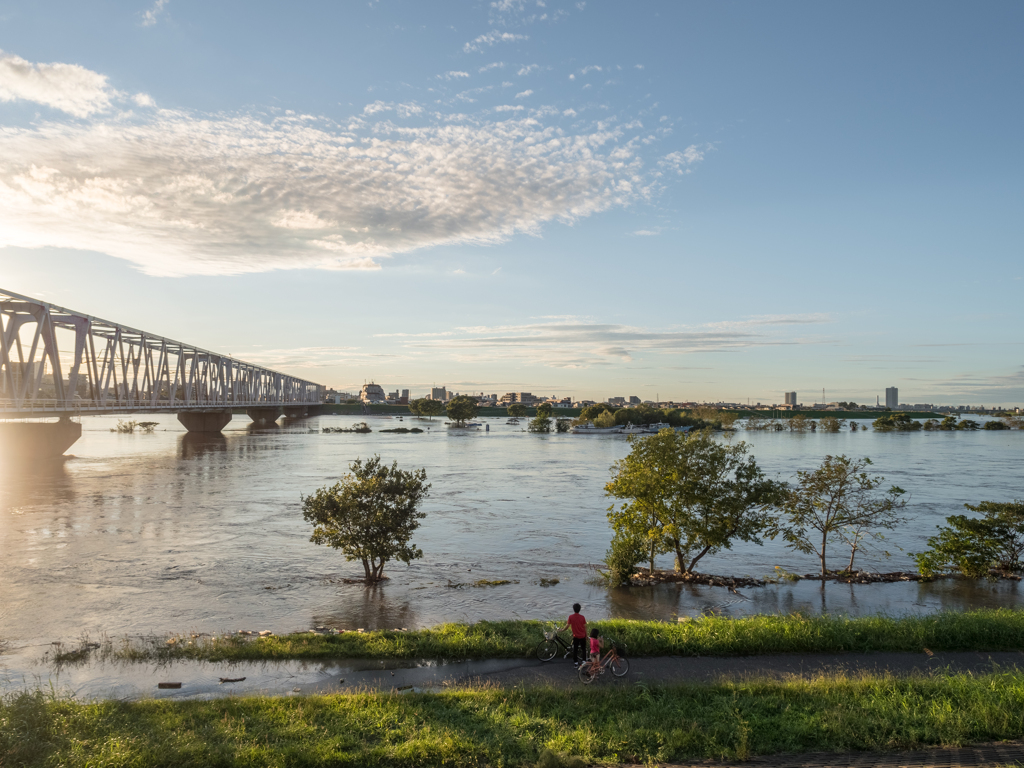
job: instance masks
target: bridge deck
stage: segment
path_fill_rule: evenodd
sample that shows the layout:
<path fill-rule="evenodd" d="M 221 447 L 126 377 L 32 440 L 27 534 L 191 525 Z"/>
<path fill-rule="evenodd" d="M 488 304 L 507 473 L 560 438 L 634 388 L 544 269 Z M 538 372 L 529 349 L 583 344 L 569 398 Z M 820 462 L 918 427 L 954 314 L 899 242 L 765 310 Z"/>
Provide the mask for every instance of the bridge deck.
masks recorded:
<path fill-rule="evenodd" d="M 0 289 L 0 419 L 103 413 L 116 414 L 309 406 L 324 403 L 324 386 L 228 356 Z"/>

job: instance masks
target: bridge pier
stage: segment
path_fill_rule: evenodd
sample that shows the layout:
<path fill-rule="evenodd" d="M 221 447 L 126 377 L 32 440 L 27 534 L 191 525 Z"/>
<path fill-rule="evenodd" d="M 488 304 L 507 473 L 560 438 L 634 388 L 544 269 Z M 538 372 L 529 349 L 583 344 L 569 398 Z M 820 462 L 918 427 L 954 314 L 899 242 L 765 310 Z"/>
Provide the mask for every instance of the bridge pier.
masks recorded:
<path fill-rule="evenodd" d="M 297 406 L 285 406 L 283 409 L 284 414 L 287 419 L 298 419 L 307 417 L 308 413 L 309 407 L 305 405 L 301 405 Z"/>
<path fill-rule="evenodd" d="M 219 434 L 222 430 L 231 420 L 232 415 L 230 410 L 224 409 L 217 410 L 194 410 L 178 412 L 176 417 L 189 433 L 208 433 Z"/>
<path fill-rule="evenodd" d="M 58 458 L 80 438 L 82 433 L 82 423 L 71 421 L 69 417 L 63 416 L 56 422 L 45 423 L 15 422 L 0 423 L 0 456 L 6 461 Z"/>
<path fill-rule="evenodd" d="M 283 408 L 279 406 L 272 406 L 262 407 L 251 407 L 246 409 L 246 414 L 255 424 L 268 424 L 276 422 L 284 412 Z"/>

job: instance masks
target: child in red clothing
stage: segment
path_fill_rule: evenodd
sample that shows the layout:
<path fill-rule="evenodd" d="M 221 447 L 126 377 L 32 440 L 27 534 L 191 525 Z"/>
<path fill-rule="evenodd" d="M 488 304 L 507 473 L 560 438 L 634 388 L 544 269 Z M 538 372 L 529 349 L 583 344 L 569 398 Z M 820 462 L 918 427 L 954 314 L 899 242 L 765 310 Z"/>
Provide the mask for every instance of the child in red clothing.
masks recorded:
<path fill-rule="evenodd" d="M 572 645 L 574 666 L 578 667 L 586 658 L 585 643 L 586 645 L 586 618 L 580 613 L 581 607 L 580 603 L 576 603 L 572 606 L 573 610 L 573 614 L 569 616 L 565 626 L 561 627 L 558 631 L 562 631 L 571 628 L 573 636 Z"/>
<path fill-rule="evenodd" d="M 591 630 L 589 643 L 590 645 L 590 658 L 592 662 L 600 661 L 602 641 L 604 639 L 599 636 L 599 630 L 595 628 Z"/>

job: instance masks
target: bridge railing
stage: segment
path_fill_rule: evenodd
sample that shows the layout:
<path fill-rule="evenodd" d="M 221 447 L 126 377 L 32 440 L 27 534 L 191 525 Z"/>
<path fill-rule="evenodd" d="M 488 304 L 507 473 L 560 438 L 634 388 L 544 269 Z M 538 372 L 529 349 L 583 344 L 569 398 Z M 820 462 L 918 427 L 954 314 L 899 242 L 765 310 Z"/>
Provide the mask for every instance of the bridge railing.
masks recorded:
<path fill-rule="evenodd" d="M 322 404 L 324 386 L 260 366 L 0 289 L 0 413 L 7 415 L 21 413 L 134 412 Z"/>

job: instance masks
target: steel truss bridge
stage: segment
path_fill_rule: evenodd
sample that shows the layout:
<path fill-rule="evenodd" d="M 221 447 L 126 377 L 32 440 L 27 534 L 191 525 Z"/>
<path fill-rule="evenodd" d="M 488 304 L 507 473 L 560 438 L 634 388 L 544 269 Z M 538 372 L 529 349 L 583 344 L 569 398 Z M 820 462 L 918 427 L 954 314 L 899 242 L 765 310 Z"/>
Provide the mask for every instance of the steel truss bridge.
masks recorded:
<path fill-rule="evenodd" d="M 0 419 L 22 419 L 45 416 L 71 417 L 86 414 L 126 414 L 174 412 L 189 431 L 218 432 L 229 422 L 232 410 L 243 409 L 255 420 L 272 421 L 283 415 L 300 416 L 324 402 L 324 386 L 211 351 L 0 289 Z"/>

